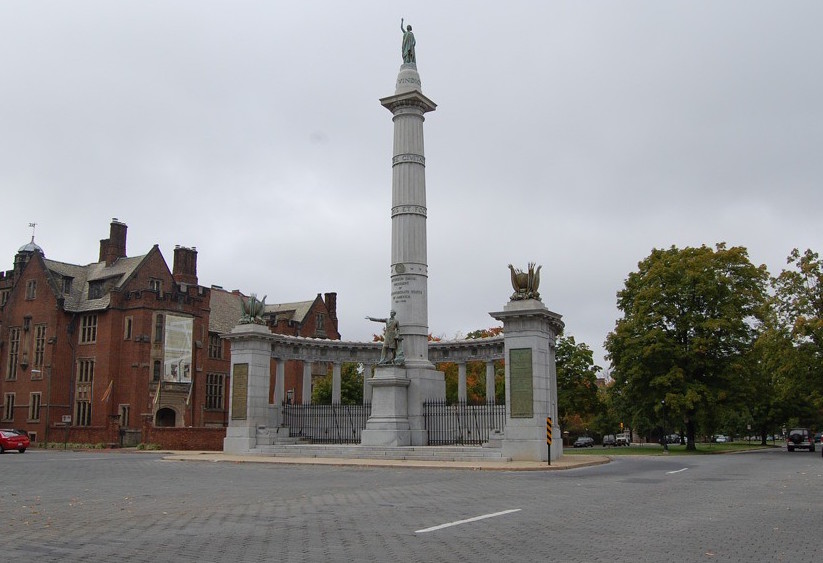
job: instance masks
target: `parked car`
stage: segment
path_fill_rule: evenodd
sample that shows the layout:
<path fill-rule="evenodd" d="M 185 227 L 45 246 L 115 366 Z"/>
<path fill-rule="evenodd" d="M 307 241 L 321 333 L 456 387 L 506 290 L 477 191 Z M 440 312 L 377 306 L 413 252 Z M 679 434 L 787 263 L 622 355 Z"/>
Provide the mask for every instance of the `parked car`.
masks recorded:
<path fill-rule="evenodd" d="M 602 444 L 604 447 L 609 446 L 615 446 L 616 444 L 616 440 L 614 435 L 604 435 Z"/>
<path fill-rule="evenodd" d="M 14 449 L 23 454 L 30 445 L 29 437 L 11 429 L 2 429 L 0 432 L 0 454 L 4 453 L 7 450 Z"/>
<path fill-rule="evenodd" d="M 662 439 L 668 444 L 681 444 L 681 439 L 679 435 L 677 434 L 671 434 L 666 436 Z"/>
<path fill-rule="evenodd" d="M 627 432 L 616 435 L 615 444 L 617 446 L 629 446 L 631 443 L 631 437 L 630 433 Z"/>
<path fill-rule="evenodd" d="M 731 439 L 727 436 L 720 434 L 718 434 L 713 437 L 712 441 L 718 443 L 724 443 L 731 442 Z"/>
<path fill-rule="evenodd" d="M 574 448 L 585 447 L 594 447 L 594 439 L 590 437 L 580 437 L 574 442 L 573 446 Z"/>
<path fill-rule="evenodd" d="M 787 448 L 789 452 L 793 452 L 796 448 L 807 449 L 811 452 L 815 452 L 815 449 L 813 437 L 809 429 L 805 428 L 794 428 L 789 431 L 787 438 Z"/>

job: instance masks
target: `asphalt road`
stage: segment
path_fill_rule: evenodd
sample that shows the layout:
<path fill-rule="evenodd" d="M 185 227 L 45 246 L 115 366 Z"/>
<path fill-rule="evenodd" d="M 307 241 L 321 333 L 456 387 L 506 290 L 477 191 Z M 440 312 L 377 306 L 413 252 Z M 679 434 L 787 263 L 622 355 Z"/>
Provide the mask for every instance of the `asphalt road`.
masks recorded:
<path fill-rule="evenodd" d="M 823 459 L 820 454 L 777 450 L 743 454 L 684 457 L 618 457 L 611 464 L 565 471 L 541 472 L 497 472 L 438 469 L 402 469 L 163 461 L 162 455 L 101 452 L 49 452 L 30 450 L 24 454 L 8 453 L 0 457 L 0 561 L 152 561 L 358 561 L 381 562 L 430 561 L 589 561 L 628 562 L 756 561 L 817 562 L 823 560 Z"/>

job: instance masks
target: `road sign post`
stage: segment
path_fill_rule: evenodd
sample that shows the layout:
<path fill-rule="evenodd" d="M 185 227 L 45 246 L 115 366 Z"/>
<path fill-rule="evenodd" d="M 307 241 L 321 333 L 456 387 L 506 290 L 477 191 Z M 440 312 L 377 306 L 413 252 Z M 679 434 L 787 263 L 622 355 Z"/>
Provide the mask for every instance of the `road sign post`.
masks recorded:
<path fill-rule="evenodd" d="M 546 422 L 546 438 L 548 450 L 548 465 L 551 465 L 551 456 L 552 434 L 552 421 L 551 417 L 547 417 Z"/>

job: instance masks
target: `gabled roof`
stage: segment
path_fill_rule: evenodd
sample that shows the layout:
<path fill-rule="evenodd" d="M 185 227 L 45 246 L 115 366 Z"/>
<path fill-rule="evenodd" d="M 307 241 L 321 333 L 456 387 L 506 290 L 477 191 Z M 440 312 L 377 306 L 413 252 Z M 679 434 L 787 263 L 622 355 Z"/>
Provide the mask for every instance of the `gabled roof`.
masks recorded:
<path fill-rule="evenodd" d="M 106 309 L 110 303 L 110 290 L 119 289 L 131 276 L 147 255 L 140 256 L 120 258 L 112 264 L 107 266 L 105 262 L 99 262 L 82 266 L 44 259 L 45 265 L 54 278 L 54 285 L 60 295 L 64 297 L 64 310 L 71 312 L 80 312 Z M 88 299 L 89 282 L 110 280 L 112 285 L 97 299 Z M 70 294 L 62 294 L 62 278 L 72 278 Z"/>
<path fill-rule="evenodd" d="M 308 315 L 316 300 L 306 301 L 278 304 L 266 304 L 264 314 L 274 316 L 276 321 L 283 320 L 295 321 L 299 323 L 303 323 Z"/>
<path fill-rule="evenodd" d="M 210 293 L 210 301 L 209 332 L 224 333 L 230 332 L 239 322 L 242 316 L 242 300 L 245 296 L 239 292 L 230 292 L 214 286 L 212 286 Z"/>

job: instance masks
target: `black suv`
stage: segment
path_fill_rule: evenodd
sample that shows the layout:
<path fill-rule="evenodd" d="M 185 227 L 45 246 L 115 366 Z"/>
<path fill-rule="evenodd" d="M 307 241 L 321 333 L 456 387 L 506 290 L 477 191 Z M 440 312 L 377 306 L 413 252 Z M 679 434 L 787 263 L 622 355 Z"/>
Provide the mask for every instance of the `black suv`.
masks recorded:
<path fill-rule="evenodd" d="M 787 438 L 787 448 L 789 452 L 793 452 L 796 448 L 807 449 L 811 452 L 815 451 L 813 436 L 808 428 L 796 428 L 789 431 Z"/>

